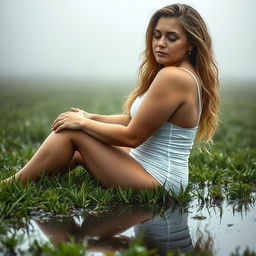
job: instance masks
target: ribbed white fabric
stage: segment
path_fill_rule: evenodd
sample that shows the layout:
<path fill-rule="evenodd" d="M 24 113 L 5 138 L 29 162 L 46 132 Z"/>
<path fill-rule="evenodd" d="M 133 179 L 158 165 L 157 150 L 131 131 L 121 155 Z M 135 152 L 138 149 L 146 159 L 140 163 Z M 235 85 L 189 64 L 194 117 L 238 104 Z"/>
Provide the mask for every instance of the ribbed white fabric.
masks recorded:
<path fill-rule="evenodd" d="M 134 231 L 136 237 L 143 234 L 143 238 L 144 242 L 152 248 L 157 248 L 159 255 L 166 255 L 168 251 L 178 249 L 183 252 L 193 249 L 192 241 L 191 239 L 187 222 L 188 222 L 188 214 L 181 211 L 183 210 L 179 208 L 174 209 L 171 207 L 165 211 L 163 215 L 159 215 L 149 220 L 134 226 Z"/>
<path fill-rule="evenodd" d="M 168 190 L 172 189 L 174 192 L 179 193 L 181 184 L 185 188 L 188 183 L 188 161 L 191 148 L 192 148 L 197 131 L 201 112 L 201 101 L 199 84 L 195 76 L 188 70 L 184 68 L 181 68 L 189 73 L 194 79 L 196 83 L 198 91 L 199 111 L 197 126 L 193 128 L 185 128 L 177 126 L 167 121 L 143 143 L 130 151 L 130 155 L 144 167 L 147 172 L 151 174 L 154 178 Z M 136 98 L 131 107 L 131 117 L 133 117 L 138 109 L 146 94 L 145 94 Z"/>

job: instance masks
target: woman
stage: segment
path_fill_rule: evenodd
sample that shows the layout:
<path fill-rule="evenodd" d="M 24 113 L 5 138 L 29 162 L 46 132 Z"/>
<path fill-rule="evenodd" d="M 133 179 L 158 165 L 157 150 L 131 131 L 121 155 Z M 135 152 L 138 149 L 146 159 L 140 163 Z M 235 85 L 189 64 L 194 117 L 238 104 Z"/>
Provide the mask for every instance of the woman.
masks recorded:
<path fill-rule="evenodd" d="M 37 179 L 42 172 L 51 175 L 57 172 L 63 173 L 81 165 L 105 186 L 111 186 L 132 187 L 137 189 L 163 186 L 168 190 L 179 192 L 180 186 L 186 187 L 188 180 L 188 162 L 189 154 L 195 138 L 206 143 L 210 141 L 216 129 L 218 118 L 218 75 L 217 68 L 212 55 L 211 40 L 204 22 L 196 10 L 186 4 L 173 4 L 156 11 L 149 23 L 146 34 L 146 47 L 143 61 L 140 67 L 138 87 L 132 92 L 125 105 L 126 115 L 103 115 L 91 114 L 73 107 L 70 112 L 60 114 L 52 125 L 52 132 L 28 163 L 18 172 L 13 176 L 5 180 L 20 179 L 24 183 L 29 179 Z"/>

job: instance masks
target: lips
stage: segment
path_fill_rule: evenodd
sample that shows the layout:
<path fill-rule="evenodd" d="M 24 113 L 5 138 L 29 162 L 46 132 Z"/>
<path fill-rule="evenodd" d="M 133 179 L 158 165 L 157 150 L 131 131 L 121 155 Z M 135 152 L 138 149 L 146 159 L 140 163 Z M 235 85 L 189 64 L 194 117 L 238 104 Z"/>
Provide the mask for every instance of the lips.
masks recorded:
<path fill-rule="evenodd" d="M 162 57 L 167 55 L 168 54 L 162 51 L 156 51 L 156 55 Z"/>

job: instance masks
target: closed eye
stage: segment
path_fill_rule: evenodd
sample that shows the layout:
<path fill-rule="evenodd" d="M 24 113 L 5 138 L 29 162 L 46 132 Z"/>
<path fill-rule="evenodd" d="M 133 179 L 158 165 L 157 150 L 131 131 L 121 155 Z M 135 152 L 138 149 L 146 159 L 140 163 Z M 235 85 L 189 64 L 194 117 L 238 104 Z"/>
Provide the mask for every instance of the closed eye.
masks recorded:
<path fill-rule="evenodd" d="M 168 40 L 168 41 L 173 42 L 177 41 L 179 38 L 177 37 L 175 32 L 167 32 L 166 36 Z M 158 39 L 160 39 L 162 37 L 162 33 L 158 30 L 155 30 L 153 36 L 153 38 Z"/>
<path fill-rule="evenodd" d="M 178 41 L 176 40 L 179 38 L 168 37 L 168 40 L 172 42 Z"/>
<path fill-rule="evenodd" d="M 160 39 L 161 38 L 161 34 L 159 32 L 155 32 L 153 35 L 154 38 L 156 39 Z"/>

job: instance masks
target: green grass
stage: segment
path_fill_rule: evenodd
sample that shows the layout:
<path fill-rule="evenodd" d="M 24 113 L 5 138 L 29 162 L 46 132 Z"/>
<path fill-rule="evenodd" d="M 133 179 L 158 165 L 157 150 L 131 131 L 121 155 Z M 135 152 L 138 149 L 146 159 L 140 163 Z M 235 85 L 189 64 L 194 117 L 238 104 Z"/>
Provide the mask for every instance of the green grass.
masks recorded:
<path fill-rule="evenodd" d="M 72 107 L 78 107 L 90 112 L 105 114 L 122 113 L 122 105 L 131 87 L 121 82 L 111 87 L 105 87 L 93 82 L 89 86 L 66 84 L 45 84 L 21 83 L 10 84 L 1 82 L 0 87 L 0 175 L 0 179 L 7 177 L 19 170 L 31 157 L 35 151 L 50 132 L 50 126 L 52 122 L 59 113 L 67 111 Z M 256 121 L 255 117 L 256 103 L 256 90 L 254 85 L 227 87 L 221 91 L 221 124 L 214 138 L 214 144 L 209 148 L 210 154 L 200 152 L 196 146 L 193 148 L 190 159 L 190 186 L 178 195 L 173 196 L 173 202 L 185 206 L 189 205 L 192 199 L 198 199 L 199 203 L 209 204 L 225 200 L 238 200 L 246 203 L 256 201 Z M 92 177 L 80 167 L 65 176 L 50 178 L 44 177 L 37 183 L 31 183 L 23 187 L 18 181 L 0 187 L 0 223 L 14 223 L 32 214 L 38 214 L 42 211 L 54 214 L 65 214 L 81 208 L 89 207 L 95 210 L 99 210 L 110 204 L 142 204 L 161 205 L 169 202 L 168 194 L 162 189 L 135 191 L 129 188 L 125 189 L 115 188 L 106 189 L 98 184 Z M 0 247 L 13 248 L 18 237 L 9 237 Z M 47 245 L 37 245 L 32 246 L 34 250 L 66 250 L 65 246 L 61 249 L 49 249 Z M 73 250 L 77 250 L 79 256 L 79 246 L 72 245 Z M 4 227 L 0 226 L 0 232 L 4 233 Z M 48 255 L 58 255 L 53 253 Z"/>
<path fill-rule="evenodd" d="M 107 87 L 91 82 L 89 86 L 84 85 L 36 84 L 30 83 L 12 84 L 4 83 L 0 84 L 1 119 L 0 144 L 1 155 L 0 162 L 0 178 L 2 179 L 11 175 L 21 168 L 31 157 L 35 151 L 49 133 L 51 123 L 59 113 L 67 111 L 72 107 L 79 107 L 93 113 L 112 114 L 122 112 L 122 104 L 130 90 L 126 84 L 122 83 Z M 256 89 L 252 86 L 244 85 L 243 89 L 237 86 L 224 88 L 221 92 L 221 121 L 220 126 L 214 138 L 214 143 L 209 149 L 212 154 L 201 153 L 196 146 L 192 151 L 190 161 L 190 182 L 208 186 L 207 195 L 203 195 L 194 185 L 174 197 L 174 201 L 183 205 L 188 204 L 195 196 L 203 202 L 227 199 L 255 199 L 256 167 L 256 120 L 254 116 L 256 108 L 255 97 Z M 51 179 L 45 177 L 36 184 L 32 183 L 25 187 L 15 182 L 4 187 L 0 195 L 1 218 L 13 215 L 21 217 L 29 214 L 35 207 L 56 213 L 65 213 L 73 209 L 93 205 L 100 209 L 103 205 L 120 202 L 127 204 L 136 203 L 140 204 L 147 203 L 154 204 L 168 202 L 168 197 L 163 190 L 159 189 L 155 191 L 145 190 L 136 193 L 131 189 L 104 189 L 87 173 L 82 168 L 78 168 L 64 177 L 55 177 Z"/>
<path fill-rule="evenodd" d="M 71 255 L 73 256 L 77 256 L 92 255 L 87 252 L 87 246 L 86 241 L 83 243 L 78 243 L 72 240 L 65 242 L 61 242 L 55 245 L 49 242 L 41 242 L 37 240 L 33 240 L 30 244 L 29 249 L 23 249 L 18 247 L 24 242 L 24 237 L 22 234 L 18 234 L 14 232 L 9 234 L 0 232 L 0 253 L 3 253 L 5 255 L 26 255 L 49 256 L 67 256 Z M 105 255 L 112 256 L 139 256 L 158 255 L 156 249 L 149 250 L 142 245 L 142 241 L 141 237 L 137 237 L 135 241 L 129 243 L 128 249 L 122 249 L 116 252 L 109 252 Z M 196 245 L 193 251 L 181 252 L 179 250 L 173 251 L 169 251 L 166 256 L 214 256 L 214 253 L 205 244 L 205 248 Z M 255 256 L 256 253 L 252 251 L 248 248 L 241 252 L 238 247 L 234 252 L 230 253 L 229 256 Z"/>

